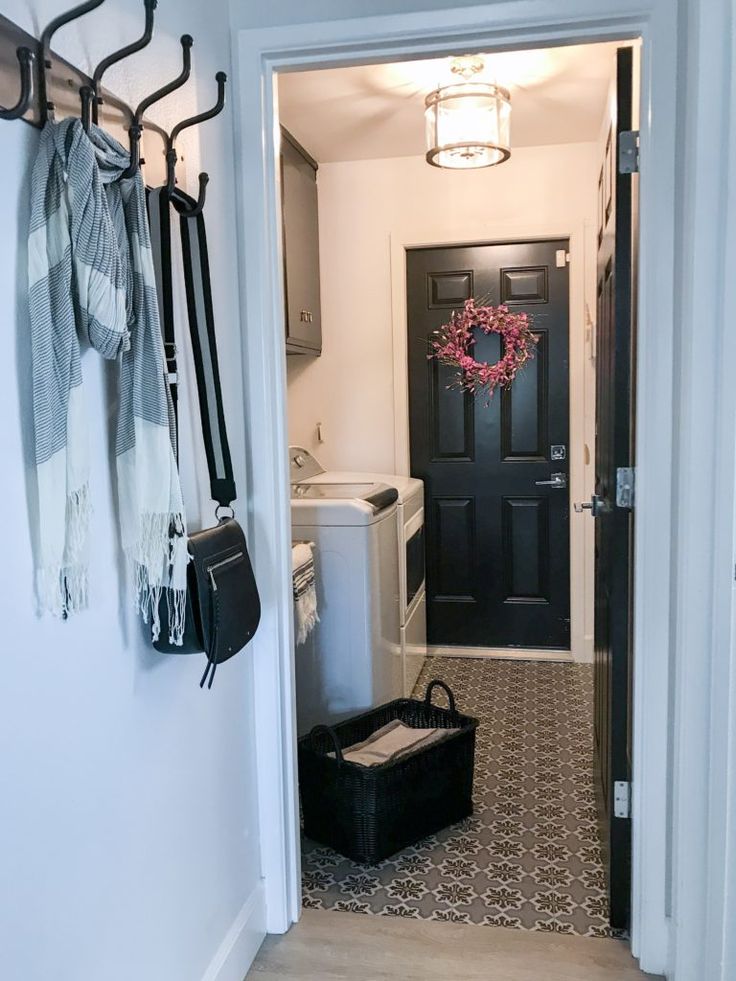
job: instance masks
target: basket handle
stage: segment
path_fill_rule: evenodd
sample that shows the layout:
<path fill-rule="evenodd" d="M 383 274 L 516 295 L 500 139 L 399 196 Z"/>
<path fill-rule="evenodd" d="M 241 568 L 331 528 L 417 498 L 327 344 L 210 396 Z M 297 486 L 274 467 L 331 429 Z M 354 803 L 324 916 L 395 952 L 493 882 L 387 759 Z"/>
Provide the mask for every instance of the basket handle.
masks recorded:
<path fill-rule="evenodd" d="M 313 744 L 315 737 L 323 733 L 328 735 L 333 744 L 335 750 L 335 754 L 338 765 L 342 764 L 344 759 L 341 747 L 336 733 L 333 728 L 326 725 L 317 725 L 310 731 L 310 738 Z"/>
<path fill-rule="evenodd" d="M 449 705 L 449 711 L 454 714 L 456 711 L 454 695 L 448 685 L 439 679 L 434 679 L 427 686 L 425 698 L 425 704 L 428 708 L 432 706 L 432 696 L 435 688 L 439 687 L 444 691 L 448 699 Z"/>

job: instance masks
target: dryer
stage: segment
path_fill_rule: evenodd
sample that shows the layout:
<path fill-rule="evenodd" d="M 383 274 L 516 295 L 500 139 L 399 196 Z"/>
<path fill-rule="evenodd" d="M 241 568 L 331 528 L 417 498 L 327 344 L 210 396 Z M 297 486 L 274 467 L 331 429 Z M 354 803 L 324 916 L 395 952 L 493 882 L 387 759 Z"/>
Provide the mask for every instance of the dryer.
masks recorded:
<path fill-rule="evenodd" d="M 331 724 L 403 695 L 403 683 L 398 562 L 397 489 L 379 481 L 322 483 L 292 481 L 292 540 L 313 542 L 319 621 L 305 642 L 295 649 L 298 735 L 306 734 L 316 724 Z"/>
<path fill-rule="evenodd" d="M 369 472 L 325 470 L 314 456 L 302 447 L 292 445 L 289 449 L 291 481 L 308 484 L 366 482 L 382 482 L 396 488 L 398 492 L 397 510 L 398 558 L 400 590 L 400 619 L 403 684 L 403 692 L 406 697 L 411 696 L 427 655 L 425 567 L 424 486 L 422 480 L 409 476 Z"/>

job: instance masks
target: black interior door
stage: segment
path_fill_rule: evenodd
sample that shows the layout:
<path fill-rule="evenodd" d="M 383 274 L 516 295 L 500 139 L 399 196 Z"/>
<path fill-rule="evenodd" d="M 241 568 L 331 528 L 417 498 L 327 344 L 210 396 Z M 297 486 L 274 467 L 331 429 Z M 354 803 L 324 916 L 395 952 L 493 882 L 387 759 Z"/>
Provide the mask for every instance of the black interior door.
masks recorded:
<path fill-rule="evenodd" d="M 631 829 L 626 805 L 631 771 L 630 740 L 633 512 L 623 499 L 617 502 L 617 476 L 619 469 L 634 467 L 635 267 L 637 231 L 637 175 L 621 173 L 618 161 L 622 132 L 633 130 L 632 48 L 621 48 L 617 53 L 617 116 L 612 121 L 605 157 L 601 168 L 598 267 L 598 300 L 596 352 L 596 487 L 591 510 L 595 520 L 595 735 L 598 791 L 609 880 L 610 917 L 613 927 L 627 928 L 630 910 Z"/>
<path fill-rule="evenodd" d="M 411 472 L 425 481 L 428 644 L 441 646 L 570 648 L 568 444 L 569 425 L 568 298 L 567 240 L 408 250 L 407 259 L 408 340 Z M 497 391 L 491 400 L 449 387 L 454 371 L 428 358 L 433 332 L 470 298 L 530 312 L 538 344 L 535 358 L 523 368 L 509 389 Z M 500 337 L 476 332 L 474 357 L 494 362 L 499 359 Z M 559 488 L 548 483 L 553 473 L 561 474 Z"/>

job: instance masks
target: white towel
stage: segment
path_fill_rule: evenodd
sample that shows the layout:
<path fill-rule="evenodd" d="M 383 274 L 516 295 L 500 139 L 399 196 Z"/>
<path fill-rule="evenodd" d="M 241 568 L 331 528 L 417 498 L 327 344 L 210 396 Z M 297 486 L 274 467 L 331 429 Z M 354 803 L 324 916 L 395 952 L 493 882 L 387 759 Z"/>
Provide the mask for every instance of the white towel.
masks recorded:
<path fill-rule="evenodd" d="M 373 733 L 365 740 L 343 750 L 343 757 L 346 761 L 367 767 L 377 766 L 402 757 L 423 748 L 444 737 L 449 730 L 441 728 L 418 728 L 410 727 L 397 719 L 390 722 Z M 334 757 L 336 753 L 332 752 L 330 756 Z"/>
<path fill-rule="evenodd" d="M 319 620 L 317 607 L 316 578 L 312 543 L 298 543 L 292 549 L 293 588 L 296 643 L 299 645 L 303 644 Z"/>

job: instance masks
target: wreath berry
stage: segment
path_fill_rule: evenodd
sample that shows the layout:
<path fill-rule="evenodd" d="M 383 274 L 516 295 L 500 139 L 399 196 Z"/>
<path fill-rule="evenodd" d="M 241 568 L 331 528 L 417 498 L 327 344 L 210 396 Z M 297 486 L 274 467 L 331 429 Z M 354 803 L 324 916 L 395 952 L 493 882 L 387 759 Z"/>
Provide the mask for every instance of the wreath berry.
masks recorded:
<path fill-rule="evenodd" d="M 429 357 L 437 360 L 441 363 L 457 369 L 457 383 L 464 389 L 474 394 L 485 391 L 490 399 L 497 387 L 508 387 L 518 372 L 534 355 L 537 340 L 531 330 L 529 315 L 523 312 L 513 313 L 506 306 L 476 305 L 475 299 L 468 299 L 461 311 L 453 311 L 450 320 L 436 331 L 432 346 L 433 350 Z M 475 342 L 474 331 L 477 327 L 486 334 L 496 333 L 501 336 L 503 357 L 495 363 L 477 361 L 470 353 Z"/>

